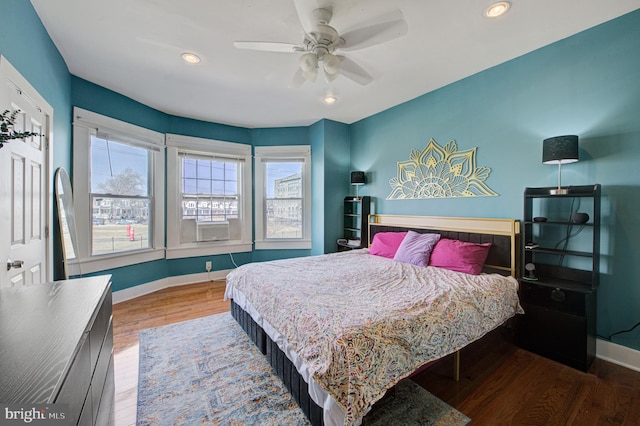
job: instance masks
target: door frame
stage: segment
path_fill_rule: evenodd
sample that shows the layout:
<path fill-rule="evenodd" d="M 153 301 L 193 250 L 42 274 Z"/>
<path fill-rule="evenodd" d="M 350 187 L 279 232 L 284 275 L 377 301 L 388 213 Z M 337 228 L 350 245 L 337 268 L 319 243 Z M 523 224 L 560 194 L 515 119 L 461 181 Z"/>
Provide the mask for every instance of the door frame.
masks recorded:
<path fill-rule="evenodd" d="M 53 175 L 52 171 L 53 155 L 53 108 L 4 56 L 0 54 L 0 82 L 4 83 L 5 79 L 11 81 L 15 87 L 22 92 L 22 95 L 29 98 L 42 109 L 48 119 L 48 123 L 44 123 L 47 133 L 44 137 L 44 169 L 46 193 L 45 208 L 45 227 L 44 232 L 46 248 L 46 258 L 43 263 L 46 265 L 45 278 L 45 282 L 53 281 L 53 237 L 52 233 L 53 215 Z M 0 267 L 4 267 L 5 259 L 0 259 Z"/>

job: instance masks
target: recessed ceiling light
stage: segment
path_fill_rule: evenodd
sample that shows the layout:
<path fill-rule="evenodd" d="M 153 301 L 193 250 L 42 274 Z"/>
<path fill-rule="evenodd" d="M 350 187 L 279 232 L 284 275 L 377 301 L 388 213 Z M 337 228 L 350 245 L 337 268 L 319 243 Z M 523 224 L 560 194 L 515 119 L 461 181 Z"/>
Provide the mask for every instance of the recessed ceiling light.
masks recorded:
<path fill-rule="evenodd" d="M 337 102 L 337 97 L 336 97 L 332 95 L 328 95 L 322 98 L 323 102 L 327 104 L 332 104 L 336 102 Z"/>
<path fill-rule="evenodd" d="M 510 7 L 510 3 L 507 1 L 500 1 L 502 2 L 497 2 L 491 5 L 485 10 L 484 15 L 489 18 L 494 18 L 498 17 L 502 15 L 508 11 Z"/>
<path fill-rule="evenodd" d="M 197 55 L 193 53 L 186 52 L 181 55 L 181 56 L 184 61 L 191 64 L 196 64 L 200 62 L 202 60 Z"/>

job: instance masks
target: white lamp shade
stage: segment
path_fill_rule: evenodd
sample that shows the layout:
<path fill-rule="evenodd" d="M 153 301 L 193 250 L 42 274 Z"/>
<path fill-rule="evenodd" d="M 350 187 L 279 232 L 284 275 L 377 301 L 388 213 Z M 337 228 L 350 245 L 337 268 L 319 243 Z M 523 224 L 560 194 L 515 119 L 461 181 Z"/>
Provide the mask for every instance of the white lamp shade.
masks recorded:
<path fill-rule="evenodd" d="M 328 75 L 329 74 L 333 75 L 338 73 L 340 66 L 341 61 L 337 56 L 329 53 L 326 53 L 323 58 L 323 63 L 324 69 Z"/>
<path fill-rule="evenodd" d="M 305 80 L 311 83 L 315 82 L 317 78 L 318 74 L 318 69 L 316 68 L 309 71 L 303 71 L 302 74 Z"/>

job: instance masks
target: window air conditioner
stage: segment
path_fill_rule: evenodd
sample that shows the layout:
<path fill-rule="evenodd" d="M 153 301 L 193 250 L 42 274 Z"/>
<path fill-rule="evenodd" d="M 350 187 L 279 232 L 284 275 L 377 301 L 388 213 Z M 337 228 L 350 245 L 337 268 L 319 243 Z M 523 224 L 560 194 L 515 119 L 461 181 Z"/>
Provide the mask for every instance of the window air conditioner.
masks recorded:
<path fill-rule="evenodd" d="M 229 240 L 229 222 L 226 221 L 222 222 L 200 222 L 196 223 L 196 241 L 199 242 L 208 241 Z"/>

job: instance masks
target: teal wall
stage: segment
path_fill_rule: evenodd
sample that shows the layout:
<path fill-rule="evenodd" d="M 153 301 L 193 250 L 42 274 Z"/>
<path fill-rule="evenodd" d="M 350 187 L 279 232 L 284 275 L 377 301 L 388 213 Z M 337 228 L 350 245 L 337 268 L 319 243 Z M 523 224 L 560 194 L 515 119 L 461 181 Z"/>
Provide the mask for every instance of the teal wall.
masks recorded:
<path fill-rule="evenodd" d="M 336 251 L 337 247 L 336 241 L 344 236 L 342 232 L 343 214 L 343 199 L 349 192 L 349 166 L 350 144 L 350 130 L 348 125 L 330 120 L 324 119 L 310 126 L 310 134 L 312 153 L 312 203 L 313 207 L 312 230 L 313 242 L 311 254 L 317 255 Z"/>
<path fill-rule="evenodd" d="M 34 9 L 28 0 L 1 0 L 0 5 L 0 54 L 27 79 L 30 83 L 54 110 L 52 127 L 53 137 L 51 142 L 53 162 L 49 177 L 52 183 L 55 170 L 59 167 L 64 167 L 67 171 L 71 172 L 71 118 L 70 95 L 71 77 L 68 69 L 62 57 L 49 37 Z M 54 245 L 58 246 L 60 239 L 58 228 L 53 226 L 52 233 Z M 56 262 L 54 266 L 54 276 L 60 275 L 60 265 Z M 57 250 L 52 259 L 59 259 Z M 53 193 L 53 187 L 48 189 Z"/>
<path fill-rule="evenodd" d="M 325 189 L 325 171 L 324 167 L 325 161 L 325 149 L 324 142 L 325 128 L 323 120 L 310 126 L 310 142 L 312 154 L 312 203 L 314 210 L 312 216 L 312 245 L 311 254 L 316 255 L 324 253 L 324 242 L 322 238 L 325 232 L 325 217 L 324 213 L 325 207 L 325 201 L 324 197 Z"/>
<path fill-rule="evenodd" d="M 71 98 L 70 103 L 71 107 L 78 106 L 84 109 L 94 112 L 125 122 L 149 129 L 161 133 L 165 133 L 168 126 L 169 116 L 166 114 L 144 105 L 118 93 L 111 91 L 76 76 L 71 76 Z"/>
<path fill-rule="evenodd" d="M 557 182 L 557 167 L 541 164 L 542 139 L 570 133 L 580 135 L 580 161 L 563 167 L 563 184 L 572 185 L 599 183 L 603 185 L 602 214 L 602 274 L 598 297 L 597 332 L 603 336 L 631 327 L 640 320 L 640 247 L 634 242 L 640 235 L 640 92 L 640 10 L 632 13 L 427 94 L 351 125 L 351 165 L 353 169 L 367 170 L 370 181 L 363 189 L 375 198 L 378 212 L 393 214 L 496 217 L 522 218 L 522 193 L 526 186 L 554 186 Z M 386 200 L 391 190 L 389 180 L 396 176 L 397 162 L 407 160 L 411 148 L 424 149 L 431 137 L 441 145 L 455 139 L 460 150 L 477 147 L 477 164 L 493 169 L 487 183 L 500 197 L 415 200 Z M 613 341 L 640 350 L 640 328 L 634 332 L 614 337 Z"/>
<path fill-rule="evenodd" d="M 323 247 L 322 253 L 333 252 L 337 250 L 337 239 L 344 237 L 341 225 L 344 219 L 343 212 L 343 201 L 345 196 L 349 194 L 350 171 L 349 167 L 350 145 L 350 125 L 329 120 L 323 120 L 324 130 L 324 138 L 322 142 L 324 149 L 324 180 L 324 189 L 321 194 L 324 204 L 322 210 L 324 214 L 323 222 L 327 224 L 322 235 L 320 236 Z"/>
<path fill-rule="evenodd" d="M 0 52 L 45 99 L 54 108 L 53 127 L 54 134 L 53 147 L 53 168 L 51 176 L 56 168 L 61 166 L 70 171 L 71 159 L 71 124 L 70 85 L 71 77 L 67 67 L 62 57 L 49 37 L 34 9 L 28 0 L 1 0 L 0 5 Z"/>
<path fill-rule="evenodd" d="M 602 276 L 598 297 L 598 333 L 605 336 L 635 324 L 640 318 L 640 248 L 634 244 L 640 233 L 638 214 L 640 210 L 640 118 L 640 10 L 455 83 L 348 126 L 325 119 L 307 128 L 247 129 L 168 115 L 71 75 L 28 0 L 3 0 L 0 4 L 0 52 L 13 64 L 54 108 L 54 166 L 71 167 L 71 126 L 73 105 L 158 131 L 258 145 L 308 144 L 312 147 L 313 250 L 261 251 L 233 254 L 236 264 L 332 251 L 342 223 L 334 203 L 349 193 L 348 174 L 350 170 L 366 170 L 369 182 L 360 192 L 375 197 L 374 209 L 380 213 L 459 216 L 522 217 L 522 190 L 527 186 L 554 186 L 557 168 L 541 164 L 541 140 L 552 135 L 579 134 L 582 161 L 564 167 L 564 184 L 602 183 L 603 187 Z M 487 184 L 501 196 L 466 199 L 391 201 L 385 199 L 391 190 L 388 182 L 396 173 L 396 163 L 407 159 L 411 148 L 423 149 L 431 137 L 442 145 L 456 139 L 459 149 L 478 147 L 477 164 L 493 169 Z M 201 272 L 202 258 L 154 261 L 112 271 L 118 289 L 167 277 Z M 640 329 L 632 333 L 616 336 L 612 341 L 640 350 Z M 229 255 L 214 256 L 214 265 L 224 270 L 234 266 Z"/>

